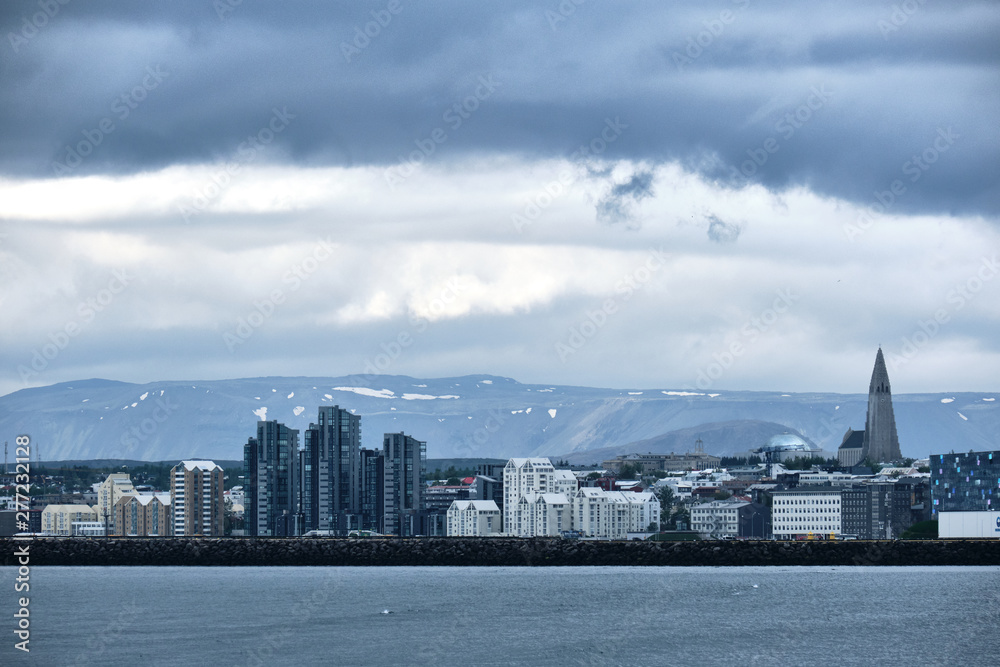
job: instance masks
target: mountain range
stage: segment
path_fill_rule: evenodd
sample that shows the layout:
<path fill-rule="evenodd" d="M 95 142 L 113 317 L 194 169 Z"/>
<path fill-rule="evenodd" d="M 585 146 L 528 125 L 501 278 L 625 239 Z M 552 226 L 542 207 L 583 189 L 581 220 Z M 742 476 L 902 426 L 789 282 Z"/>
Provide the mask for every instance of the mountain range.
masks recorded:
<path fill-rule="evenodd" d="M 847 428 L 864 429 L 868 394 L 799 393 L 724 391 L 710 393 L 655 388 L 629 390 L 520 383 L 513 379 L 486 375 L 431 379 L 384 375 L 332 377 L 273 377 L 204 381 L 163 381 L 139 384 L 93 379 L 25 389 L 0 397 L 0 437 L 12 444 L 17 434 L 31 435 L 35 456 L 45 460 L 86 459 L 136 459 L 149 461 L 191 458 L 242 459 L 242 447 L 255 432 L 258 418 L 275 419 L 300 430 L 316 419 L 318 405 L 338 405 L 362 416 L 362 446 L 380 449 L 383 433 L 401 431 L 427 442 L 428 457 L 463 458 L 545 456 L 589 464 L 620 453 L 689 451 L 700 438 L 706 452 L 718 455 L 739 454 L 763 445 L 773 435 L 792 432 L 834 454 Z M 893 399 L 902 455 L 918 458 L 937 452 L 1000 449 L 1000 410 L 995 393 L 945 393 L 939 394 L 896 394 Z"/>

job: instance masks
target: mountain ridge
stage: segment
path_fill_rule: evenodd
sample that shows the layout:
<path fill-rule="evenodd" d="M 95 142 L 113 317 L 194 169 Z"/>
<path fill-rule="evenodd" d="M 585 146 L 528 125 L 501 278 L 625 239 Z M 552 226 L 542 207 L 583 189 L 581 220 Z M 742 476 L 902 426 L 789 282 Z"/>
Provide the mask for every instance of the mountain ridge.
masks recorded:
<path fill-rule="evenodd" d="M 740 422 L 727 437 L 706 444 L 706 452 L 721 455 L 740 453 L 761 445 L 763 434 L 751 422 L 769 422 L 809 440 L 833 453 L 847 428 L 864 428 L 867 394 L 754 392 L 715 390 L 711 393 L 671 389 L 616 389 L 520 383 L 514 379 L 484 374 L 428 379 L 397 375 L 264 377 L 222 380 L 162 381 L 139 384 L 96 378 L 20 390 L 0 397 L 0 433 L 9 441 L 22 432 L 31 436 L 44 459 L 124 458 L 159 461 L 198 452 L 206 458 L 241 459 L 243 444 L 254 434 L 260 414 L 301 430 L 315 419 L 319 405 L 339 405 L 362 416 L 362 445 L 381 448 L 382 433 L 403 431 L 427 442 L 429 458 L 537 456 L 561 457 L 629 445 L 652 438 L 675 437 L 679 451 L 693 448 L 693 438 L 685 448 L 680 432 L 728 422 Z M 893 399 L 903 456 L 924 457 L 933 451 L 999 449 L 1000 411 L 996 394 L 987 391 L 931 394 L 894 394 Z"/>

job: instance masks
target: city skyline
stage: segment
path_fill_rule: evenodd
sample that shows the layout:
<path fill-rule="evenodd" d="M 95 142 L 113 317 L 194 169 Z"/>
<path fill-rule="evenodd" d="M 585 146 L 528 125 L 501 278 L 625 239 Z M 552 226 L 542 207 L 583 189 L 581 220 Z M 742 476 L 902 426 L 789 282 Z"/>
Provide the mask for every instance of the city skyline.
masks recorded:
<path fill-rule="evenodd" d="M 67 5 L 35 27 L 36 6 L 6 5 L 0 12 L 7 53 L 0 76 L 11 95 L 0 129 L 0 295 L 6 315 L 0 327 L 0 393 L 94 377 L 134 382 L 295 375 L 399 374 L 432 378 L 487 373 L 526 382 L 586 386 L 857 392 L 856 372 L 881 344 L 898 393 L 995 390 L 1000 376 L 998 174 L 996 7 L 984 2 L 918 6 L 912 15 L 859 3 L 838 7 L 759 6 L 741 0 L 694 7 L 509 4 L 502 8 L 447 2 L 426 8 L 394 3 L 333 7 L 313 3 L 277 8 L 244 3 L 179 2 L 148 11 L 123 4 Z"/>

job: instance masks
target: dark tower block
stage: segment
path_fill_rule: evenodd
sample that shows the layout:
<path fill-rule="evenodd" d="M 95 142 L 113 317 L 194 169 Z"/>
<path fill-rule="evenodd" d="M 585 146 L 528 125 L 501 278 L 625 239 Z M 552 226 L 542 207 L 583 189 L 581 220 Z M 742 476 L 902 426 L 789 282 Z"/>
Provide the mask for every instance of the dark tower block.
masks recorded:
<path fill-rule="evenodd" d="M 879 347 L 870 384 L 867 415 L 861 454 L 862 459 L 869 457 L 875 462 L 887 462 L 902 459 L 896 428 L 893 410 L 890 384 L 882 351 Z"/>

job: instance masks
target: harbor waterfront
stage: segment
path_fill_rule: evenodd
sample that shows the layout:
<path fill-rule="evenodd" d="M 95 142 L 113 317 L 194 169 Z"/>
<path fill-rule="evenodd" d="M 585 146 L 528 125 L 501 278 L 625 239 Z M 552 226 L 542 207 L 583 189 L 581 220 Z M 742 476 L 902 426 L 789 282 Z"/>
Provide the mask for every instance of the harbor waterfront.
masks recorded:
<path fill-rule="evenodd" d="M 820 540 L 784 541 L 762 540 L 713 540 L 678 542 L 577 540 L 554 538 L 373 538 L 351 539 L 321 538 L 38 538 L 31 540 L 0 540 L 1 565 L 16 565 L 15 549 L 28 549 L 31 565 L 210 566 L 510 566 L 615 566 L 886 565 L 1000 565 L 1000 540 Z"/>
<path fill-rule="evenodd" d="M 31 568 L 31 654 L 12 649 L 12 637 L 0 648 L 0 663 L 7 665 L 107 665 L 111 664 L 188 665 L 430 665 L 458 659 L 475 665 L 518 665 L 725 664 L 730 665 L 825 664 L 990 665 L 1000 652 L 1000 567 L 745 567 L 723 568 L 578 567 L 568 568 L 496 567 L 339 567 L 40 567 Z M 12 582 L 16 568 L 4 567 L 0 575 Z"/>

